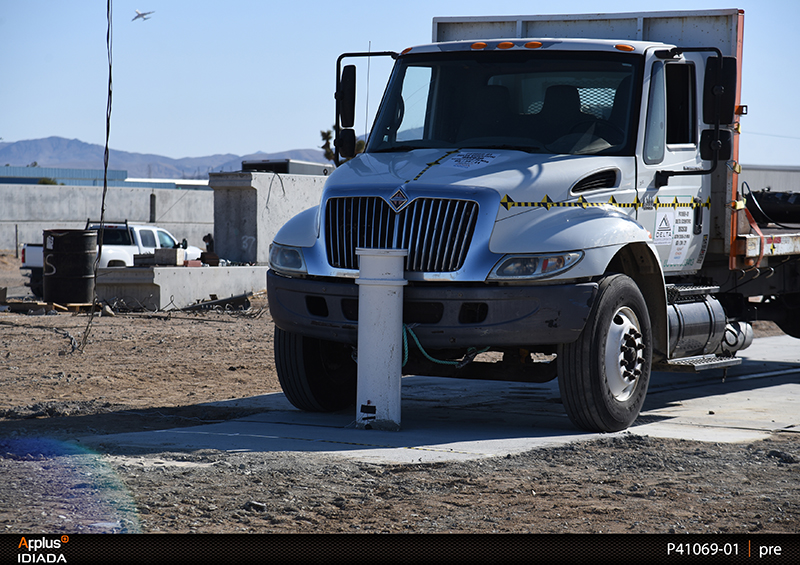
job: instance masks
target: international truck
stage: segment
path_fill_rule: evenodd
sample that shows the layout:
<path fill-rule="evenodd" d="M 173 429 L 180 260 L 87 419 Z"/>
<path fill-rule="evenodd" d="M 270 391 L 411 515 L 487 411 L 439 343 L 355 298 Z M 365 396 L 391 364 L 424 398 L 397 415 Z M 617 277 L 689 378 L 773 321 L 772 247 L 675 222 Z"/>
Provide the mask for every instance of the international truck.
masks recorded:
<path fill-rule="evenodd" d="M 544 382 L 557 378 L 564 409 L 576 428 L 609 433 L 630 427 L 641 411 L 652 371 L 724 369 L 742 361 L 735 354 L 753 341 L 753 320 L 772 320 L 787 334 L 800 338 L 800 225 L 757 223 L 749 211 L 738 179 L 740 122 L 747 109 L 740 101 L 744 11 L 723 10 L 546 16 L 434 18 L 433 42 L 396 53 L 345 53 L 336 63 L 336 154 L 341 163 L 328 178 L 319 204 L 290 219 L 276 235 L 269 255 L 268 298 L 274 322 L 276 367 L 286 398 L 301 410 L 339 410 L 354 401 L 358 358 L 371 352 L 358 350 L 358 248 L 405 249 L 403 302 L 404 374 Z M 358 57 L 389 55 L 396 60 L 363 154 L 354 154 L 355 65 Z"/>

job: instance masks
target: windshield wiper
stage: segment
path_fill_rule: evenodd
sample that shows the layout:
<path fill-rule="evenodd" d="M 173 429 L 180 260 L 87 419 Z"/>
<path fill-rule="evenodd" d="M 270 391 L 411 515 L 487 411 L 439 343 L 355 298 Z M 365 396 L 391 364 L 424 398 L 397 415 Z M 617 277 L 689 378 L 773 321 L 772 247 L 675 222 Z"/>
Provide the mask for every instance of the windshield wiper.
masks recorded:
<path fill-rule="evenodd" d="M 491 149 L 514 150 L 530 153 L 537 153 L 541 152 L 541 148 L 534 146 L 529 146 L 506 144 L 481 145 L 483 144 L 474 146 L 461 148 L 462 150 L 467 149 Z"/>
<path fill-rule="evenodd" d="M 418 149 L 425 149 L 425 147 L 418 146 L 412 145 L 397 145 L 379 149 L 374 149 L 369 152 L 373 153 L 396 152 L 406 152 Z"/>

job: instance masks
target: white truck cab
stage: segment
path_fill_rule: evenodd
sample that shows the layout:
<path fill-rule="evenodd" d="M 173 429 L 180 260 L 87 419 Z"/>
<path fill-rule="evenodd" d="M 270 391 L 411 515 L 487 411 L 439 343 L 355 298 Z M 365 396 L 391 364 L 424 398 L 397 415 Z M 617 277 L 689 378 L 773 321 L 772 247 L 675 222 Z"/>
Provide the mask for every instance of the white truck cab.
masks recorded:
<path fill-rule="evenodd" d="M 627 428 L 640 413 L 652 368 L 721 368 L 741 362 L 734 353 L 752 342 L 751 318 L 774 319 L 788 333 L 800 338 L 798 322 L 785 314 L 787 305 L 800 314 L 797 250 L 752 251 L 750 230 L 737 189 L 740 70 L 744 13 L 738 10 L 522 17 L 436 18 L 433 43 L 388 54 L 397 59 L 364 152 L 356 156 L 353 126 L 355 67 L 340 65 L 344 59 L 376 54 L 345 53 L 337 65 L 337 156 L 342 162 L 326 182 L 320 205 L 294 217 L 276 235 L 270 255 L 269 303 L 276 326 L 276 367 L 288 400 L 306 410 L 336 410 L 353 401 L 356 377 L 353 349 L 357 347 L 357 248 L 406 249 L 403 328 L 420 346 L 409 351 L 405 373 L 503 378 L 540 382 L 557 377 L 566 412 L 577 427 L 597 432 Z M 503 353 L 503 362 L 487 363 L 474 359 L 484 350 Z M 532 352 L 555 356 L 555 362 L 534 362 Z M 756 313 L 749 296 L 764 296 Z M 790 230 L 783 239 L 800 238 Z"/>

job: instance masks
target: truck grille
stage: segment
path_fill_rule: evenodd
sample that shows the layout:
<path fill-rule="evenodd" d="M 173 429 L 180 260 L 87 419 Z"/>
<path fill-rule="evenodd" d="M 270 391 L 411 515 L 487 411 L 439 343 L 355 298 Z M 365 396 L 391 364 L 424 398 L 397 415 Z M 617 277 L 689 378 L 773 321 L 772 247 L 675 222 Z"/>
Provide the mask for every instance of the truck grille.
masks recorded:
<path fill-rule="evenodd" d="M 417 198 L 397 214 L 381 197 L 342 197 L 329 199 L 326 209 L 326 237 L 328 262 L 333 268 L 358 269 L 357 248 L 408 249 L 405 271 L 422 272 L 453 272 L 461 268 L 471 241 L 477 220 L 478 204 L 472 201 L 425 198 Z"/>

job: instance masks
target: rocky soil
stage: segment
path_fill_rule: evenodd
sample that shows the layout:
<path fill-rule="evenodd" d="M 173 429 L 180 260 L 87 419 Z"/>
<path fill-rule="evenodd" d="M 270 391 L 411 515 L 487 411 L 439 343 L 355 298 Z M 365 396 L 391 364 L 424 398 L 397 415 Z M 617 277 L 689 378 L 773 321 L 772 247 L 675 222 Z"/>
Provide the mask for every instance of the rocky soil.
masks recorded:
<path fill-rule="evenodd" d="M 651 438 L 628 434 L 501 458 L 452 463 L 389 465 L 353 462 L 305 453 L 250 453 L 215 451 L 159 453 L 92 452 L 74 440 L 82 436 L 193 425 L 246 415 L 245 409 L 209 408 L 202 403 L 280 391 L 272 355 L 272 325 L 264 296 L 255 296 L 248 312 L 133 313 L 91 318 L 85 314 L 32 315 L 0 311 L 0 528 L 7 533 L 149 532 L 436 532 L 797 533 L 800 529 L 800 435 L 788 432 L 749 444 L 708 443 Z M 9 286 L 9 296 L 25 293 L 16 258 L 0 255 L 0 288 Z"/>

